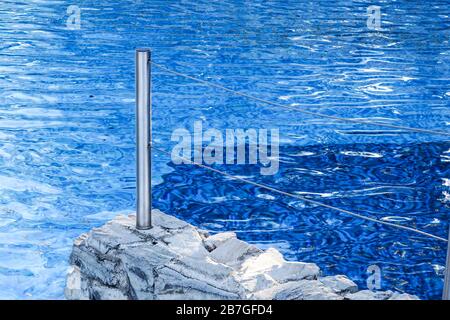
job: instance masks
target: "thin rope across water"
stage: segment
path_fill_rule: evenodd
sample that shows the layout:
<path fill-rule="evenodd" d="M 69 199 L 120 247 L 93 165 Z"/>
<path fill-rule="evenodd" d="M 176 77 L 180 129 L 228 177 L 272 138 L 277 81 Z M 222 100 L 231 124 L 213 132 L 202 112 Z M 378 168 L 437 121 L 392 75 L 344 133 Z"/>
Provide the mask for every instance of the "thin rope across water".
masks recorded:
<path fill-rule="evenodd" d="M 216 88 L 229 92 L 235 95 L 241 96 L 250 99 L 270 105 L 287 109 L 314 116 L 331 119 L 335 120 L 369 125 L 403 130 L 411 132 L 437 135 L 444 136 L 450 136 L 450 132 L 441 131 L 426 129 L 411 127 L 390 124 L 382 122 L 373 121 L 334 116 L 305 110 L 294 107 L 281 104 L 264 99 L 256 97 L 252 95 L 234 90 L 223 86 L 188 75 L 169 69 L 162 65 L 154 62 L 150 62 L 155 66 L 169 73 L 182 77 Z"/>
<path fill-rule="evenodd" d="M 170 156 L 170 157 L 175 156 L 180 159 L 184 161 L 206 169 L 222 175 L 232 179 L 247 183 L 267 190 L 273 192 L 286 196 L 294 198 L 319 206 L 334 210 L 351 216 L 369 221 L 407 231 L 416 233 L 425 236 L 432 238 L 439 241 L 448 242 L 448 240 L 444 238 L 419 230 L 414 228 L 405 226 L 394 223 L 384 221 L 369 217 L 356 213 L 320 202 L 303 197 L 298 195 L 283 191 L 267 185 L 259 183 L 243 178 L 232 175 L 225 172 L 190 160 L 184 157 L 178 155 L 174 155 L 170 152 L 156 147 L 152 144 L 150 147 L 155 150 Z"/>

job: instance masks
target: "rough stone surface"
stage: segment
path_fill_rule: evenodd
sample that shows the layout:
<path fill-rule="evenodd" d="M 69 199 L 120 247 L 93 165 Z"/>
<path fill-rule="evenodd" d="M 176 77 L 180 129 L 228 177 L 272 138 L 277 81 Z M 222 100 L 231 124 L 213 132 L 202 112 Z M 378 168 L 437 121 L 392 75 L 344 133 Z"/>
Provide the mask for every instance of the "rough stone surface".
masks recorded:
<path fill-rule="evenodd" d="M 327 287 L 318 280 L 300 280 L 298 281 L 293 281 L 282 284 L 278 284 L 269 288 L 257 292 L 250 297 L 254 299 L 275 300 L 343 300 L 344 297 L 335 293 L 331 288 Z"/>
<path fill-rule="evenodd" d="M 334 276 L 330 276 L 321 278 L 320 281 L 321 282 L 326 286 L 330 288 L 336 293 L 340 294 L 347 293 L 354 293 L 358 291 L 358 286 L 352 281 L 346 277 L 342 275 L 338 275 Z"/>
<path fill-rule="evenodd" d="M 229 232 L 212 235 L 172 216 L 153 209 L 152 214 L 152 230 L 135 230 L 135 216 L 119 216 L 101 227 L 94 229 L 75 240 L 71 256 L 65 291 L 66 298 L 78 300 L 91 299 L 111 300 L 134 299 L 253 299 L 340 300 L 346 299 L 355 300 L 363 299 L 372 300 L 409 300 L 417 297 L 402 293 L 387 292 L 358 291 L 356 284 L 344 276 L 320 277 L 320 268 L 313 263 L 295 262 L 286 261 L 276 249 L 270 248 L 264 251 L 237 238 L 235 233 Z"/>
<path fill-rule="evenodd" d="M 212 251 L 225 242 L 230 239 L 236 238 L 236 234 L 233 232 L 225 232 L 217 234 L 205 238 L 204 243 L 205 247 L 208 251 Z"/>
<path fill-rule="evenodd" d="M 345 295 L 345 298 L 349 300 L 416 300 L 420 299 L 416 296 L 403 293 L 393 292 L 389 290 L 387 291 L 377 291 L 363 290 L 358 292 Z"/>

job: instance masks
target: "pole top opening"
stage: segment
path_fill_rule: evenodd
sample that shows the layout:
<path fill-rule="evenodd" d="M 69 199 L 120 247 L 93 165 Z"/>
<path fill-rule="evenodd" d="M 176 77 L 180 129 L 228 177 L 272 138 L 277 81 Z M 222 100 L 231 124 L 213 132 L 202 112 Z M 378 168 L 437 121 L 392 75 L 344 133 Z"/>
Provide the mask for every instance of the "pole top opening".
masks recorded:
<path fill-rule="evenodd" d="M 136 52 L 151 52 L 151 49 L 147 48 L 136 48 Z"/>

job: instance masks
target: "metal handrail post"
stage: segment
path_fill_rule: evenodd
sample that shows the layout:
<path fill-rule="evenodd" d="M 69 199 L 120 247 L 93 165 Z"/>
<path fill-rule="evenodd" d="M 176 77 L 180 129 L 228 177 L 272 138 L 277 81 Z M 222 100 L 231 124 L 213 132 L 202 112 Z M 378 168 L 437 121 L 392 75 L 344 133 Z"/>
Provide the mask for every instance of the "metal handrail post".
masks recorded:
<path fill-rule="evenodd" d="M 450 300 L 450 227 L 449 229 L 449 233 L 448 237 L 449 241 L 447 244 L 447 252 L 445 268 L 444 287 L 443 289 L 442 300 Z"/>
<path fill-rule="evenodd" d="M 151 191 L 151 63 L 151 51 L 148 49 L 137 49 L 136 52 L 136 146 L 137 150 L 136 159 L 136 184 L 137 190 L 136 229 L 147 229 L 151 228 L 151 210 L 152 206 Z"/>

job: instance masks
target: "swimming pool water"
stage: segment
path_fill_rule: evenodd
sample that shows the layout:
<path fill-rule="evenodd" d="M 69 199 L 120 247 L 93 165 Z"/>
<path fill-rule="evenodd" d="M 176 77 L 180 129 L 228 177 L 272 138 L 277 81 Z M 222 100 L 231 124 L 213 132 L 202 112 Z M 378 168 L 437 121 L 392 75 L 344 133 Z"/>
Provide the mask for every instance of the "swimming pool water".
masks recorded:
<path fill-rule="evenodd" d="M 154 61 L 179 71 L 278 103 L 332 115 L 375 120 L 399 125 L 449 131 L 449 1 L 380 1 L 383 31 L 370 30 L 366 26 L 368 1 L 125 1 L 77 1 L 81 11 L 80 31 L 66 28 L 68 1 L 3 1 L 0 6 L 0 219 L 0 298 L 18 299 L 62 298 L 68 258 L 73 238 L 121 212 L 132 212 L 135 200 L 134 137 L 134 48 L 152 47 Z M 260 177 L 258 168 L 250 166 L 226 166 L 221 169 L 348 209 L 414 227 L 445 237 L 448 231 L 448 143 L 445 137 L 332 121 L 264 105 L 155 70 L 153 76 L 154 140 L 171 150 L 170 135 L 175 128 L 192 128 L 194 120 L 203 120 L 205 128 L 279 128 L 282 140 L 280 173 L 272 177 Z M 364 289 L 367 266 L 374 264 L 381 266 L 383 289 L 407 290 L 424 298 L 439 298 L 442 287 L 442 270 L 445 259 L 445 244 L 338 214 L 230 181 L 191 166 L 173 166 L 165 155 L 154 155 L 154 205 L 212 231 L 236 230 L 240 237 L 264 247 L 274 245 L 290 258 L 317 262 L 327 274 L 346 273 Z"/>

